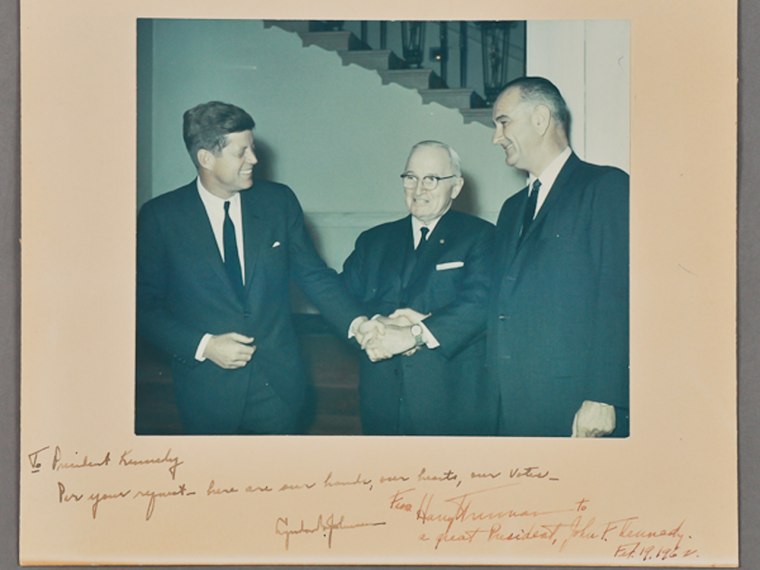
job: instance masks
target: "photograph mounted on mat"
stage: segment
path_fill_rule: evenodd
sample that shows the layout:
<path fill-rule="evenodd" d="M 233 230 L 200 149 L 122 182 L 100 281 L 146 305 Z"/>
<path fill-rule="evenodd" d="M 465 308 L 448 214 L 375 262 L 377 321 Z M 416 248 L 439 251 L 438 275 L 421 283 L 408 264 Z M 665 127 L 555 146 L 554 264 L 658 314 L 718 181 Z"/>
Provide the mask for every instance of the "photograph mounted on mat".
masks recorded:
<path fill-rule="evenodd" d="M 697 0 L 688 8 L 646 0 L 614 3 L 586 0 L 558 3 L 512 0 L 497 7 L 483 0 L 441 10 L 416 3 L 356 7 L 346 0 L 307 8 L 289 0 L 270 8 L 236 0 L 217 6 L 148 0 L 116 5 L 74 0 L 63 6 L 46 0 L 21 5 L 22 350 L 19 560 L 25 565 L 120 564 L 166 565 L 297 564 L 632 566 L 728 567 L 737 565 L 735 193 L 713 181 L 736 179 L 736 14 L 721 0 Z M 326 49 L 312 33 L 355 38 L 379 52 L 370 65 L 353 46 Z M 546 78 L 560 92 L 572 119 L 568 128 L 560 100 L 533 85 L 503 92 L 506 83 L 522 76 Z M 698 147 L 706 105 L 714 110 L 709 161 Z M 629 437 L 617 436 L 627 399 L 631 412 Z M 214 108 L 236 118 L 228 132 L 214 131 L 223 121 Z M 707 34 L 726 49 L 697 50 Z M 287 30 L 284 22 L 319 22 L 307 30 Z M 445 84 L 451 92 L 445 101 L 431 98 Z M 64 172 L 52 187 L 49 172 Z M 503 61 L 504 44 L 516 57 Z"/>

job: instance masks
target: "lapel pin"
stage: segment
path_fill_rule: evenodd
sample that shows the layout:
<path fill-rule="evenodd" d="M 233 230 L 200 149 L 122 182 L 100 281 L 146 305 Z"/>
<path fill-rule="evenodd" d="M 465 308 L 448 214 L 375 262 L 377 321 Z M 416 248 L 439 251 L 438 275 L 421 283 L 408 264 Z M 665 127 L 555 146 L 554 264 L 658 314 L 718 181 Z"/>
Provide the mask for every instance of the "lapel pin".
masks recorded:
<path fill-rule="evenodd" d="M 439 241 L 439 242 L 441 245 L 445 244 L 445 239 L 441 238 Z"/>

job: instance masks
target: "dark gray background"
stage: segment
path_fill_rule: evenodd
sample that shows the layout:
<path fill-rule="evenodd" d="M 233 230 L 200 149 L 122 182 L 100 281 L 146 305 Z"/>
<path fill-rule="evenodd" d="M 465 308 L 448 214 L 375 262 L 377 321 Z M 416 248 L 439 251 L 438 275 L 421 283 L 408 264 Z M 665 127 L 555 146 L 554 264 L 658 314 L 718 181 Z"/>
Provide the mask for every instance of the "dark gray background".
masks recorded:
<path fill-rule="evenodd" d="M 760 274 L 760 228 L 757 224 L 760 205 L 760 193 L 752 190 L 760 185 L 760 163 L 757 152 L 760 135 L 760 115 L 751 112 L 760 102 L 758 71 L 760 67 L 760 4 L 754 0 L 739 0 L 739 72 L 740 80 L 738 135 L 739 139 L 739 315 L 738 319 L 739 357 L 740 495 L 740 552 L 742 569 L 760 569 L 760 535 L 758 531 L 760 504 L 760 462 L 758 458 L 758 425 L 760 421 L 760 391 L 757 384 L 760 373 L 760 320 L 760 288 L 756 285 Z M 0 429 L 0 522 L 0 570 L 18 568 L 19 376 L 19 208 L 19 8 L 15 0 L 0 0 Z M 716 110 L 707 107 L 704 111 L 704 149 L 710 149 L 710 124 Z M 708 44 L 713 39 L 707 36 L 704 40 Z M 27 348 L 33 352 L 33 344 Z"/>

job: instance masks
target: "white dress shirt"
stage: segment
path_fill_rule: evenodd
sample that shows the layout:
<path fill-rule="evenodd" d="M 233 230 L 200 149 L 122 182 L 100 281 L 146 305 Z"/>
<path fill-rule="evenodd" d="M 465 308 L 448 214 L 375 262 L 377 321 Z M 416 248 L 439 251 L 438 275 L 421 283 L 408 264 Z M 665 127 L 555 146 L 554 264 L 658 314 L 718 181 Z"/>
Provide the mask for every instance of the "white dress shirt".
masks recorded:
<path fill-rule="evenodd" d="M 236 240 L 242 279 L 245 285 L 245 270 L 241 201 L 240 194 L 236 192 L 228 201 L 214 195 L 206 189 L 198 177 L 197 182 L 198 192 L 209 220 L 222 261 L 224 261 L 223 227 L 224 223 L 224 203 L 230 201 L 229 214 L 235 228 Z M 196 350 L 195 357 L 199 362 L 206 360 L 203 354 L 212 335 L 207 332 L 202 338 Z"/>
<path fill-rule="evenodd" d="M 421 228 L 426 226 L 429 230 L 426 240 L 429 239 L 435 227 L 441 218 L 442 216 L 435 219 L 429 222 L 425 223 L 413 216 L 412 217 L 412 227 L 414 248 L 416 249 L 419 245 L 421 238 Z"/>
<path fill-rule="evenodd" d="M 245 286 L 245 271 L 243 234 L 242 223 L 241 198 L 237 191 L 229 200 L 222 199 L 216 196 L 204 188 L 199 177 L 197 183 L 198 192 L 211 225 L 221 258 L 224 262 L 223 228 L 225 215 L 224 214 L 224 203 L 230 201 L 229 214 L 235 228 L 236 241 L 243 282 Z"/>
<path fill-rule="evenodd" d="M 552 161 L 538 177 L 530 175 L 528 181 L 528 188 L 532 187 L 534 180 L 539 179 L 541 183 L 538 196 L 534 215 L 534 219 L 540 210 L 556 180 L 556 179 L 572 152 L 570 147 L 568 146 Z"/>

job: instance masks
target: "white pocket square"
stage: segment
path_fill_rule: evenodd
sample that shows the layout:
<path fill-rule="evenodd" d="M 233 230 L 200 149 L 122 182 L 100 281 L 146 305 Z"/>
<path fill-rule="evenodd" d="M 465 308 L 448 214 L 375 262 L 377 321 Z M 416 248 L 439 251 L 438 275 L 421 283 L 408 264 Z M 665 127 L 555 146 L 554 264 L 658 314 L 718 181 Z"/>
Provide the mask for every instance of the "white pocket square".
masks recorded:
<path fill-rule="evenodd" d="M 454 261 L 450 262 L 440 263 L 436 265 L 436 271 L 440 271 L 452 269 L 460 268 L 464 266 L 464 261 Z"/>
<path fill-rule="evenodd" d="M 280 241 L 275 241 L 272 245 L 271 247 L 274 248 L 278 247 L 282 244 L 281 243 Z"/>

